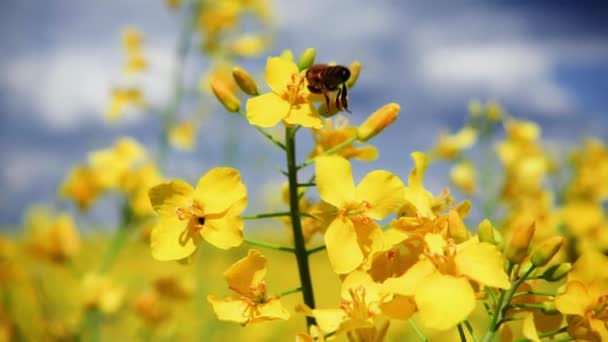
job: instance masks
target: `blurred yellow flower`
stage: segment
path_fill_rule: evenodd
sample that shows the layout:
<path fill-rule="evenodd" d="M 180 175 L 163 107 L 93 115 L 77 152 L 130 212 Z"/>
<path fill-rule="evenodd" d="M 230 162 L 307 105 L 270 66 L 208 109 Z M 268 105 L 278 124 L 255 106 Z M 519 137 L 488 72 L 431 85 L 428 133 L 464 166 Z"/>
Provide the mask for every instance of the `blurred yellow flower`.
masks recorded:
<path fill-rule="evenodd" d="M 243 34 L 229 44 L 229 51 L 233 54 L 237 56 L 244 57 L 255 57 L 260 55 L 266 48 L 269 45 L 267 39 L 262 36 L 258 34 Z"/>
<path fill-rule="evenodd" d="M 441 158 L 448 159 L 452 159 L 456 157 L 464 150 L 471 148 L 475 143 L 477 139 L 477 134 L 476 130 L 470 127 L 464 127 L 457 133 L 450 135 L 443 133 L 439 136 L 439 139 L 433 151 L 433 154 Z"/>
<path fill-rule="evenodd" d="M 340 274 L 349 273 L 361 265 L 377 243 L 382 234 L 381 230 L 373 220 L 381 220 L 398 209 L 403 201 L 404 186 L 401 180 L 393 174 L 384 170 L 376 170 L 366 175 L 356 188 L 354 183 L 350 164 L 345 158 L 334 156 L 323 156 L 315 158 L 318 191 L 322 200 L 329 204 L 329 212 L 334 218 L 329 225 L 325 234 L 325 241 L 330 262 L 334 271 Z"/>
<path fill-rule="evenodd" d="M 88 166 L 78 166 L 71 169 L 67 177 L 60 186 L 59 193 L 62 196 L 66 198 L 71 199 L 76 202 L 77 206 L 80 210 L 87 210 L 98 197 L 104 189 L 104 185 L 102 184 L 97 171 Z"/>
<path fill-rule="evenodd" d="M 475 168 L 474 170 L 473 164 L 468 161 L 463 161 L 456 164 L 451 168 L 450 173 L 450 179 L 453 184 L 462 191 L 466 194 L 471 194 L 475 191 L 476 183 L 476 178 L 477 174 Z"/>
<path fill-rule="evenodd" d="M 76 256 L 80 249 L 81 243 L 79 233 L 71 216 L 65 213 L 60 214 L 55 216 L 50 213 L 52 216 L 45 217 L 43 221 L 38 221 L 29 227 L 28 235 L 26 245 L 29 251 L 35 256 L 57 262 L 63 262 Z"/>
<path fill-rule="evenodd" d="M 153 208 L 159 215 L 159 221 L 151 233 L 151 244 L 152 256 L 158 260 L 178 260 L 183 259 L 191 255 L 203 239 L 219 248 L 226 249 L 240 245 L 243 239 L 243 222 L 239 215 L 247 205 L 247 193 L 238 170 L 226 167 L 215 167 L 199 179 L 196 188 L 180 180 L 176 180 L 158 185 L 150 189 L 149 195 Z"/>
<path fill-rule="evenodd" d="M 284 308 L 278 297 L 268 296 L 267 291 L 266 284 L 264 280 L 267 272 L 267 260 L 262 254 L 255 250 L 250 250 L 247 256 L 234 264 L 223 274 L 228 283 L 228 287 L 238 295 L 221 299 L 209 294 L 207 298 L 219 320 L 232 321 L 245 325 L 272 320 L 287 320 L 290 316 L 289 312 Z"/>
<path fill-rule="evenodd" d="M 142 92 L 137 88 L 133 87 L 125 88 L 120 88 L 116 87 L 112 89 L 110 101 L 105 111 L 104 116 L 106 120 L 113 122 L 119 119 L 124 115 L 125 111 L 132 107 L 143 108 L 145 104 Z"/>
<path fill-rule="evenodd" d="M 111 147 L 94 151 L 89 154 L 89 163 L 94 171 L 97 172 L 97 177 L 101 184 L 106 188 L 119 188 L 127 171 L 144 161 L 146 155 L 144 147 L 131 137 L 123 137 L 116 140 Z"/>
<path fill-rule="evenodd" d="M 399 216 L 403 216 L 421 218 L 434 218 L 435 216 L 433 209 L 433 196 L 429 191 L 424 188 L 424 174 L 428 165 L 428 158 L 423 152 L 414 152 L 410 155 L 414 162 L 414 166 L 408 177 L 408 185 L 404 191 L 404 203 L 399 212 Z"/>
<path fill-rule="evenodd" d="M 298 71 L 298 67 L 294 62 L 278 57 L 271 57 L 267 59 L 266 70 L 266 82 L 270 87 L 272 91 L 249 99 L 246 104 L 247 110 L 247 118 L 251 124 L 263 127 L 273 127 L 282 120 L 287 124 L 294 125 L 298 124 L 306 127 L 317 128 L 321 128 L 323 124 L 317 111 L 308 98 L 310 93 L 306 86 L 306 81 L 304 75 Z"/>
<path fill-rule="evenodd" d="M 147 323 L 151 325 L 156 325 L 167 319 L 169 316 L 168 308 L 162 301 L 159 294 L 155 290 L 147 289 L 136 296 L 132 303 L 132 307 L 133 311 Z"/>
<path fill-rule="evenodd" d="M 182 150 L 191 150 L 196 142 L 197 126 L 196 122 L 190 120 L 186 120 L 179 123 L 172 128 L 169 133 L 169 140 L 172 145 L 176 148 Z"/>
<path fill-rule="evenodd" d="M 98 310 L 105 314 L 110 314 L 114 313 L 119 309 L 123 302 L 126 294 L 124 288 L 115 284 L 113 280 L 107 276 L 96 273 L 87 273 L 84 277 L 82 283 L 82 297 L 84 308 Z"/>

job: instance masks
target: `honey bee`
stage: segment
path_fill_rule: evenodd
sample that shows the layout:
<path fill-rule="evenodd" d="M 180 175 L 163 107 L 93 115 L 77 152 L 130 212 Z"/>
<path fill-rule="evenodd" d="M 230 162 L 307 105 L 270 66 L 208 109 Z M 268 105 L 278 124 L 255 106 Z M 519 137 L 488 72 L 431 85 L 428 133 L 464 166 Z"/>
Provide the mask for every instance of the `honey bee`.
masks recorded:
<path fill-rule="evenodd" d="M 339 111 L 343 109 L 350 113 L 348 109 L 347 90 L 345 83 L 350 77 L 351 73 L 347 67 L 339 65 L 315 64 L 308 69 L 306 73 L 306 78 L 308 82 L 308 88 L 311 93 L 319 94 L 323 94 L 325 98 L 327 107 L 329 109 L 330 100 L 328 93 L 333 91 L 338 90 L 335 100 L 336 107 Z"/>

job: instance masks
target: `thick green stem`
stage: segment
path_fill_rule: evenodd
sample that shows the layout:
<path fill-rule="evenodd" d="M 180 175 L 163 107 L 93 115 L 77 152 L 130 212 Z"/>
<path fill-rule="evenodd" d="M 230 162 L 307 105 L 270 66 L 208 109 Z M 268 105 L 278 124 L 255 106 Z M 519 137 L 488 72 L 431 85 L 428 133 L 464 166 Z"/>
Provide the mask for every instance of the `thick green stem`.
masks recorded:
<path fill-rule="evenodd" d="M 287 150 L 287 165 L 289 184 L 290 209 L 296 258 L 298 267 L 304 303 L 311 308 L 315 308 L 314 295 L 308 257 L 308 253 L 306 249 L 301 223 L 301 217 L 299 208 L 298 185 L 297 173 L 295 137 L 292 133 L 292 128 L 286 127 L 285 132 L 285 139 Z M 311 317 L 306 318 L 308 328 L 315 323 L 315 319 Z"/>

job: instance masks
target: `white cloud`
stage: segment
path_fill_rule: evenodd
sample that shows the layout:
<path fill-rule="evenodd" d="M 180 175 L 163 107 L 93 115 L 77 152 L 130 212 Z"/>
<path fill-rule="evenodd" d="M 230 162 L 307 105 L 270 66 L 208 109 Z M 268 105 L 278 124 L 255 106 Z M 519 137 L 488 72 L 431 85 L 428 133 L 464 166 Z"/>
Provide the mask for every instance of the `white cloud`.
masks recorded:
<path fill-rule="evenodd" d="M 4 76 L 3 85 L 14 100 L 8 103 L 12 111 L 29 112 L 49 125 L 50 129 L 59 129 L 74 128 L 87 121 L 100 121 L 110 96 L 111 86 L 132 83 L 141 84 L 145 95 L 153 105 L 165 103 L 169 89 L 167 82 L 171 65 L 170 49 L 162 47 L 148 47 L 145 52 L 150 59 L 150 68 L 139 81 L 126 80 L 122 73 L 122 58 L 120 47 L 116 45 L 107 47 L 64 47 L 41 53 L 34 53 L 16 58 L 0 66 Z M 128 120 L 137 120 L 141 116 L 129 115 Z"/>
<path fill-rule="evenodd" d="M 468 44 L 449 47 L 437 47 L 422 51 L 421 62 L 422 75 L 427 83 L 439 89 L 449 89 L 457 92 L 464 89 L 480 89 L 499 99 L 506 98 L 516 101 L 521 101 L 546 113 L 557 114 L 565 114 L 573 107 L 574 97 L 552 80 L 554 67 L 556 62 L 547 51 L 525 44 L 514 45 L 510 44 L 472 45 Z"/>

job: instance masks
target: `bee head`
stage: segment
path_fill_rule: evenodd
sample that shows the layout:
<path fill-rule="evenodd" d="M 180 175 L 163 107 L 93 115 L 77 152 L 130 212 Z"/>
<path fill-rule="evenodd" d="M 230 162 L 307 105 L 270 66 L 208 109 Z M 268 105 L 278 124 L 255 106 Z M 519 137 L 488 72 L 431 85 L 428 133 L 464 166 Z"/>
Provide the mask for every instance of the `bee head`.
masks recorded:
<path fill-rule="evenodd" d="M 343 66 L 339 66 L 337 72 L 338 77 L 345 82 L 350 78 L 351 73 L 349 69 L 348 68 Z"/>

